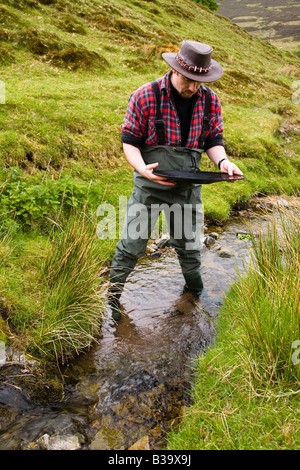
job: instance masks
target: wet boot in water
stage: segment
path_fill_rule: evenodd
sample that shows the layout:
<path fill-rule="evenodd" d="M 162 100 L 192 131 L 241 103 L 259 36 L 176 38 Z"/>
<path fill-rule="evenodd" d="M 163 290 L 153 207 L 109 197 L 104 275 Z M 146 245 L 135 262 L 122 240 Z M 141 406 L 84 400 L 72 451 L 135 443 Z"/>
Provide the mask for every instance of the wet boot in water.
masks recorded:
<path fill-rule="evenodd" d="M 184 275 L 186 283 L 184 287 L 184 292 L 190 292 L 195 299 L 195 300 L 202 301 L 206 302 L 207 301 L 215 305 L 222 305 L 222 297 L 219 296 L 215 297 L 211 297 L 208 293 L 207 289 L 204 287 L 200 272 L 195 273 L 190 275 Z"/>
<path fill-rule="evenodd" d="M 108 291 L 108 305 L 110 309 L 111 313 L 111 315 L 114 321 L 118 322 L 120 321 L 122 316 L 121 312 L 120 299 L 119 301 L 122 291 L 122 287 L 118 284 L 113 283 L 110 287 Z"/>
<path fill-rule="evenodd" d="M 108 289 L 108 304 L 111 311 L 111 315 L 114 321 L 119 322 L 121 319 L 122 315 L 120 303 L 120 298 L 123 291 L 126 280 L 128 276 L 133 269 L 136 263 L 137 259 L 125 259 L 126 264 L 122 264 L 124 260 L 116 258 L 114 258 L 110 272 L 110 285 Z"/>
<path fill-rule="evenodd" d="M 184 287 L 184 290 L 190 292 L 196 296 L 198 296 L 197 297 L 202 295 L 206 292 L 206 288 L 205 290 L 200 272 L 199 270 L 198 272 L 190 274 L 184 274 L 184 276 L 186 283 Z"/>

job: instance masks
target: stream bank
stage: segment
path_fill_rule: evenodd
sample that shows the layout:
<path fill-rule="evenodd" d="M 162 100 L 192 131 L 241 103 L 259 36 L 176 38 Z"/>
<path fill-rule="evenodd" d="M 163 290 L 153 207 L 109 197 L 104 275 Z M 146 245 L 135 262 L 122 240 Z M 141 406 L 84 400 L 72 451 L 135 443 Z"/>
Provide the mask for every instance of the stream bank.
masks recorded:
<path fill-rule="evenodd" d="M 255 199 L 245 207 L 237 207 L 225 227 L 207 227 L 202 255 L 202 272 L 207 294 L 196 304 L 190 294 L 183 291 L 183 277 L 174 251 L 169 247 L 154 250 L 141 260 L 128 280 L 122 299 L 124 318 L 117 326 L 108 320 L 103 324 L 101 339 L 90 351 L 79 357 L 63 371 L 66 386 L 63 395 L 53 395 L 51 401 L 45 402 L 38 395 L 30 396 L 25 386 L 35 366 L 22 357 L 17 357 L 7 350 L 0 353 L 2 359 L 0 393 L 0 449 L 14 450 L 23 449 L 133 449 L 164 449 L 164 438 L 169 429 L 177 424 L 186 406 L 190 405 L 190 387 L 193 377 L 193 360 L 214 342 L 218 312 L 224 295 L 236 278 L 236 267 L 242 272 L 249 259 L 249 240 L 247 223 L 251 222 L 260 229 L 269 222 L 265 210 L 273 211 L 275 205 L 280 204 L 288 207 L 293 201 L 282 198 Z M 22 376 L 23 382 L 14 382 L 17 376 Z M 45 382 L 45 388 L 51 386 Z"/>

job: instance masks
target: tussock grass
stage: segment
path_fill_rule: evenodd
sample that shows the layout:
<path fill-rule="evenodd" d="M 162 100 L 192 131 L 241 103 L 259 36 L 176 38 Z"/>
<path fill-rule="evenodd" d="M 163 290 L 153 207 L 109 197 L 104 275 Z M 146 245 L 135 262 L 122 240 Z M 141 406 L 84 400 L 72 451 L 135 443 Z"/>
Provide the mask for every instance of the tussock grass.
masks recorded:
<path fill-rule="evenodd" d="M 300 391 L 299 387 L 300 365 L 295 345 L 299 345 L 300 333 L 300 319 L 299 315 L 300 299 L 299 271 L 300 267 L 300 213 L 299 207 L 291 210 L 280 209 L 280 224 L 276 226 L 274 220 L 270 220 L 268 233 L 252 237 L 252 260 L 246 272 L 231 288 L 221 312 L 217 342 L 205 355 L 199 358 L 196 368 L 197 375 L 195 379 L 193 390 L 194 405 L 190 409 L 186 409 L 181 425 L 170 434 L 168 447 L 174 449 L 298 449 L 300 444 L 299 437 L 299 421 L 295 410 L 299 407 Z"/>
<path fill-rule="evenodd" d="M 300 376 L 300 367 L 295 366 L 292 361 L 292 343 L 300 338 L 300 318 L 299 314 L 300 302 L 300 213 L 298 208 L 295 212 L 280 210 L 280 215 L 281 229 L 276 228 L 274 221 L 270 223 L 268 231 L 265 235 L 260 234 L 258 241 L 254 238 L 253 247 L 253 261 L 246 278 L 241 279 L 237 288 L 236 297 L 240 301 L 236 306 L 234 301 L 230 310 L 235 317 L 235 321 L 241 332 L 241 338 L 242 348 L 245 352 L 247 369 L 252 380 L 253 389 L 261 388 L 265 390 L 266 382 L 286 387 L 298 387 Z M 237 305 L 243 314 L 237 315 Z"/>
<path fill-rule="evenodd" d="M 45 285 L 47 294 L 41 316 L 36 325 L 37 331 L 33 338 L 34 348 L 49 357 L 56 357 L 59 362 L 65 362 L 89 347 L 97 338 L 103 314 L 104 295 L 101 288 L 100 272 L 102 268 L 99 247 L 96 242 L 96 226 L 84 212 L 73 216 L 61 234 L 55 237 L 52 248 L 44 263 L 44 273 Z"/>
<path fill-rule="evenodd" d="M 279 384 L 289 379 L 291 385 L 297 383 L 299 379 L 299 369 L 292 366 L 291 358 L 292 354 L 291 346 L 299 335 L 299 320 L 296 315 L 291 315 L 294 309 L 299 308 L 299 293 L 299 282 L 291 273 L 291 281 L 280 279 L 280 295 L 275 298 L 269 292 L 275 287 L 271 280 L 266 287 L 259 291 L 259 287 L 249 285 L 247 289 L 243 289 L 244 285 L 242 282 L 240 295 L 244 295 L 244 302 L 240 305 L 249 313 L 247 318 L 236 318 L 238 326 L 244 333 L 241 340 L 242 348 L 245 352 L 243 359 L 253 386 L 254 383 L 264 389 L 266 382 L 266 378 Z M 246 298 L 251 294 L 250 301 Z M 289 285 L 292 280 L 293 286 Z M 257 289 L 254 293 L 252 289 Z"/>

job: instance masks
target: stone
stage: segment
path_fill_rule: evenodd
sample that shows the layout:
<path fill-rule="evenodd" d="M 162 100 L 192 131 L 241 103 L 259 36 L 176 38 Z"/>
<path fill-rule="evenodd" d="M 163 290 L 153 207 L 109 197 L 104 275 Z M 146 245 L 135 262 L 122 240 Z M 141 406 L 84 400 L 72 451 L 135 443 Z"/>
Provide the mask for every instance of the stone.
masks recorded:
<path fill-rule="evenodd" d="M 108 414 L 103 414 L 101 417 L 101 425 L 107 427 L 113 427 L 113 419 L 112 415 Z M 99 427 L 99 422 L 98 425 Z"/>
<path fill-rule="evenodd" d="M 285 208 L 289 207 L 289 205 L 288 201 L 281 197 L 280 197 L 277 202 L 278 205 L 282 207 L 287 207 Z"/>
<path fill-rule="evenodd" d="M 143 437 L 134 443 L 129 449 L 130 450 L 150 450 L 149 437 L 147 436 L 143 436 Z"/>
<path fill-rule="evenodd" d="M 152 253 L 151 252 L 150 257 L 153 259 L 157 259 L 161 257 L 162 255 L 163 254 L 159 251 L 156 251 Z"/>
<path fill-rule="evenodd" d="M 42 450 L 49 450 L 49 440 L 50 436 L 47 434 L 43 434 L 36 442 L 36 443 L 40 448 Z"/>
<path fill-rule="evenodd" d="M 219 238 L 219 234 L 216 232 L 210 232 L 212 233 L 208 234 L 216 240 Z"/>
<path fill-rule="evenodd" d="M 132 404 L 127 402 L 122 402 L 117 404 L 112 407 L 112 411 L 116 414 L 118 418 L 122 418 L 129 414 L 130 411 L 132 407 Z"/>
<path fill-rule="evenodd" d="M 4 363 L 5 365 L 6 359 L 6 349 L 4 341 L 1 340 L 0 343 L 0 368 Z"/>
<path fill-rule="evenodd" d="M 80 448 L 79 438 L 75 435 L 64 435 L 50 436 L 47 434 L 42 435 L 35 443 L 40 447 L 41 450 L 76 450 Z"/>
<path fill-rule="evenodd" d="M 156 244 L 158 249 L 162 249 L 168 246 L 169 244 L 170 239 L 168 237 L 166 238 L 162 238 L 156 241 Z"/>
<path fill-rule="evenodd" d="M 219 254 L 218 252 L 219 257 L 226 258 L 230 258 L 234 256 L 233 253 L 232 253 L 228 250 L 226 248 L 222 247 L 219 252 Z"/>
<path fill-rule="evenodd" d="M 159 425 L 158 424 L 153 428 L 149 431 L 149 434 L 154 438 L 161 438 L 163 434 L 163 431 Z"/>
<path fill-rule="evenodd" d="M 139 406 L 139 414 L 141 418 L 146 419 L 151 419 L 153 416 L 153 411 L 150 405 L 149 405 L 145 403 L 140 403 Z"/>
<path fill-rule="evenodd" d="M 148 245 L 146 249 L 147 254 L 151 254 L 157 251 L 157 246 L 153 244 L 149 245 Z"/>
<path fill-rule="evenodd" d="M 125 450 L 125 439 L 121 431 L 103 426 L 99 430 L 94 437 L 92 441 L 90 446 L 90 450 Z"/>
<path fill-rule="evenodd" d="M 204 240 L 204 244 L 207 246 L 210 246 L 214 244 L 215 242 L 215 238 L 210 235 L 207 235 Z"/>
<path fill-rule="evenodd" d="M 0 405 L 0 432 L 4 432 L 16 419 L 18 415 L 19 411 L 17 407 L 13 407 L 5 405 Z"/>

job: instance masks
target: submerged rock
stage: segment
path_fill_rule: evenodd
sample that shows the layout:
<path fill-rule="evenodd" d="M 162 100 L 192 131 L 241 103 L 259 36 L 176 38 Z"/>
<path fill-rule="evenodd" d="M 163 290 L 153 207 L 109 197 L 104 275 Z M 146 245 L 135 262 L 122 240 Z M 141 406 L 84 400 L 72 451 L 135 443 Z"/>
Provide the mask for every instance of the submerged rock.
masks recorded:
<path fill-rule="evenodd" d="M 168 246 L 170 245 L 170 238 L 167 236 L 163 237 L 162 238 L 155 241 L 156 245 L 158 249 L 163 249 Z"/>
<path fill-rule="evenodd" d="M 207 235 L 204 239 L 204 243 L 206 246 L 210 246 L 214 244 L 216 239 L 212 236 L 211 235 Z"/>
<path fill-rule="evenodd" d="M 148 436 L 144 436 L 133 444 L 129 449 L 130 450 L 150 450 L 149 438 Z"/>
<path fill-rule="evenodd" d="M 234 254 L 226 248 L 223 247 L 219 250 L 218 255 L 219 257 L 226 258 L 230 258 L 234 256 Z"/>
<path fill-rule="evenodd" d="M 93 439 L 89 447 L 91 451 L 92 450 L 125 450 L 125 438 L 121 431 L 119 430 L 102 426 L 96 434 Z"/>

